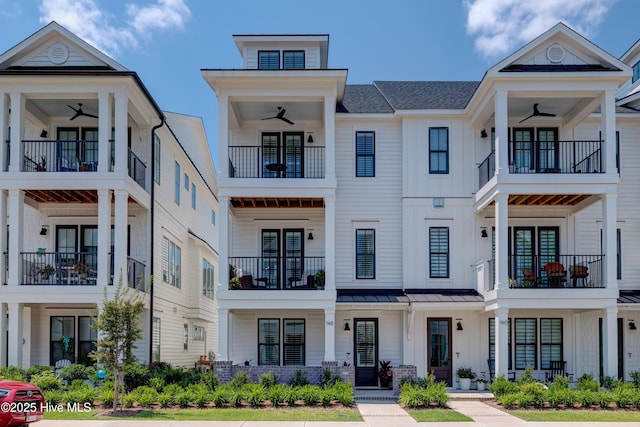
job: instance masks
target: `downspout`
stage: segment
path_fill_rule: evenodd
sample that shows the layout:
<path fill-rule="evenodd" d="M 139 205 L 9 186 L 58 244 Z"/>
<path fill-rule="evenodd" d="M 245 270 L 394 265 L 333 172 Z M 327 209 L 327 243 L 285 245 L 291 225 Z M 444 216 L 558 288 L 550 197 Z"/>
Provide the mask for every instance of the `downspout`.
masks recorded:
<path fill-rule="evenodd" d="M 151 135 L 151 194 L 151 203 L 150 212 L 151 232 L 149 245 L 150 247 L 150 255 L 149 270 L 153 276 L 154 270 L 154 246 L 155 226 L 154 217 L 155 199 L 154 200 L 155 191 L 155 131 L 165 124 L 165 117 L 161 114 L 160 116 L 161 122 L 152 128 Z M 152 363 L 153 349 L 153 321 L 154 299 L 154 283 L 151 283 L 149 291 L 149 315 L 150 325 L 149 354 L 148 360 L 150 365 Z"/>

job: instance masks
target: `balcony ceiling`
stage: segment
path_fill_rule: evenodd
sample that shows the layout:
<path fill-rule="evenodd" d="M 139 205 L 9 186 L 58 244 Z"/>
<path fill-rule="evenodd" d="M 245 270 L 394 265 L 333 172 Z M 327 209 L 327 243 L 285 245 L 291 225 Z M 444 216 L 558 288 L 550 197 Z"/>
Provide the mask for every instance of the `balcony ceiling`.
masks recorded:
<path fill-rule="evenodd" d="M 511 194 L 509 197 L 509 205 L 518 206 L 574 206 L 592 196 L 588 194 L 571 194 L 567 195 L 559 194 L 539 194 L 517 195 Z"/>
<path fill-rule="evenodd" d="M 93 190 L 25 190 L 25 196 L 33 200 L 38 203 L 77 203 L 98 204 L 98 196 L 97 191 Z M 130 203 L 135 203 L 135 200 L 130 197 L 128 201 Z M 114 202 L 113 196 L 111 201 Z"/>
<path fill-rule="evenodd" d="M 316 102 L 312 101 L 296 102 L 290 101 L 231 101 L 232 108 L 235 112 L 238 122 L 260 120 L 267 117 L 274 117 L 278 112 L 278 107 L 283 107 L 286 111 L 284 117 L 294 122 L 322 121 L 323 115 L 323 104 L 320 100 Z M 270 120 L 270 122 L 280 123 L 290 127 L 290 125 L 277 119 Z"/>
<path fill-rule="evenodd" d="M 324 208 L 323 198 L 280 198 L 258 197 L 240 197 L 238 198 L 232 198 L 231 201 L 232 206 L 236 208 Z"/>
<path fill-rule="evenodd" d="M 537 103 L 540 112 L 556 114 L 556 117 L 539 117 L 535 118 L 539 122 L 543 122 L 544 120 L 551 121 L 557 120 L 565 116 L 578 105 L 585 102 L 585 98 L 508 98 L 508 117 L 519 121 L 531 115 L 533 111 L 533 105 Z M 535 120 L 532 118 L 519 125 L 526 126 L 527 122 Z"/>
<path fill-rule="evenodd" d="M 82 102 L 82 111 L 88 114 L 98 115 L 98 99 L 29 99 L 27 103 L 27 110 L 33 112 L 38 110 L 45 115 L 49 117 L 67 117 L 71 118 L 75 113 L 69 106 L 69 105 L 76 109 L 78 108 L 78 104 Z"/>

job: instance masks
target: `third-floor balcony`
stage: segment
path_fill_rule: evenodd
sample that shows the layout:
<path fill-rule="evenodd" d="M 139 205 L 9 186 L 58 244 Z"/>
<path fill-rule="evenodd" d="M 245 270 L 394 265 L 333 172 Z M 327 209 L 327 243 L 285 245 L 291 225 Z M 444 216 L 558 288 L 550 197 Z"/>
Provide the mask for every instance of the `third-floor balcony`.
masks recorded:
<path fill-rule="evenodd" d="M 308 257 L 293 256 L 277 257 L 266 257 L 229 257 L 230 269 L 230 289 L 259 290 L 298 290 L 324 288 L 324 279 L 325 257 L 316 256 Z"/>
<path fill-rule="evenodd" d="M 325 146 L 286 147 L 282 149 L 258 146 L 229 146 L 229 178 L 297 178 L 321 179 L 325 177 Z"/>

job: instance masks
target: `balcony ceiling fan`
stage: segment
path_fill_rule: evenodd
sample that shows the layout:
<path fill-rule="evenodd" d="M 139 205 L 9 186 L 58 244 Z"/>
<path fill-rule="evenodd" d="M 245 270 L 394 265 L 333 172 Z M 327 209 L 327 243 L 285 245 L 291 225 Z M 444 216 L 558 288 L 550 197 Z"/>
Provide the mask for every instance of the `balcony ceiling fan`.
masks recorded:
<path fill-rule="evenodd" d="M 295 125 L 293 124 L 295 123 L 285 117 L 284 116 L 284 115 L 286 111 L 287 110 L 280 106 L 277 107 L 278 111 L 278 112 L 275 116 L 263 118 L 261 120 L 279 119 L 291 125 Z"/>
<path fill-rule="evenodd" d="M 544 117 L 556 117 L 556 114 L 550 113 L 540 112 L 538 108 L 539 103 L 535 103 L 534 105 L 533 103 L 533 113 L 527 117 L 518 122 L 521 123 L 533 117 L 541 116 Z"/>
<path fill-rule="evenodd" d="M 98 118 L 98 116 L 96 115 L 85 113 L 82 109 L 82 103 L 78 103 L 79 107 L 77 109 L 73 107 L 70 105 L 67 106 L 72 109 L 76 113 L 69 120 L 73 120 L 81 116 L 85 116 L 94 118 Z"/>

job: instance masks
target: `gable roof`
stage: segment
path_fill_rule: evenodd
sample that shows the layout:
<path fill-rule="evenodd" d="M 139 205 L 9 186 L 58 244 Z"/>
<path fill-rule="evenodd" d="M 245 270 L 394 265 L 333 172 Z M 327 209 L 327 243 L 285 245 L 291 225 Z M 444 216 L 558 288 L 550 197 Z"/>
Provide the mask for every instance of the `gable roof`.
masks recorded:
<path fill-rule="evenodd" d="M 373 84 L 364 84 L 362 85 L 347 85 L 345 88 L 343 99 L 337 108 L 337 112 L 352 113 L 393 113 L 394 109 L 389 104 L 385 98 Z"/>

